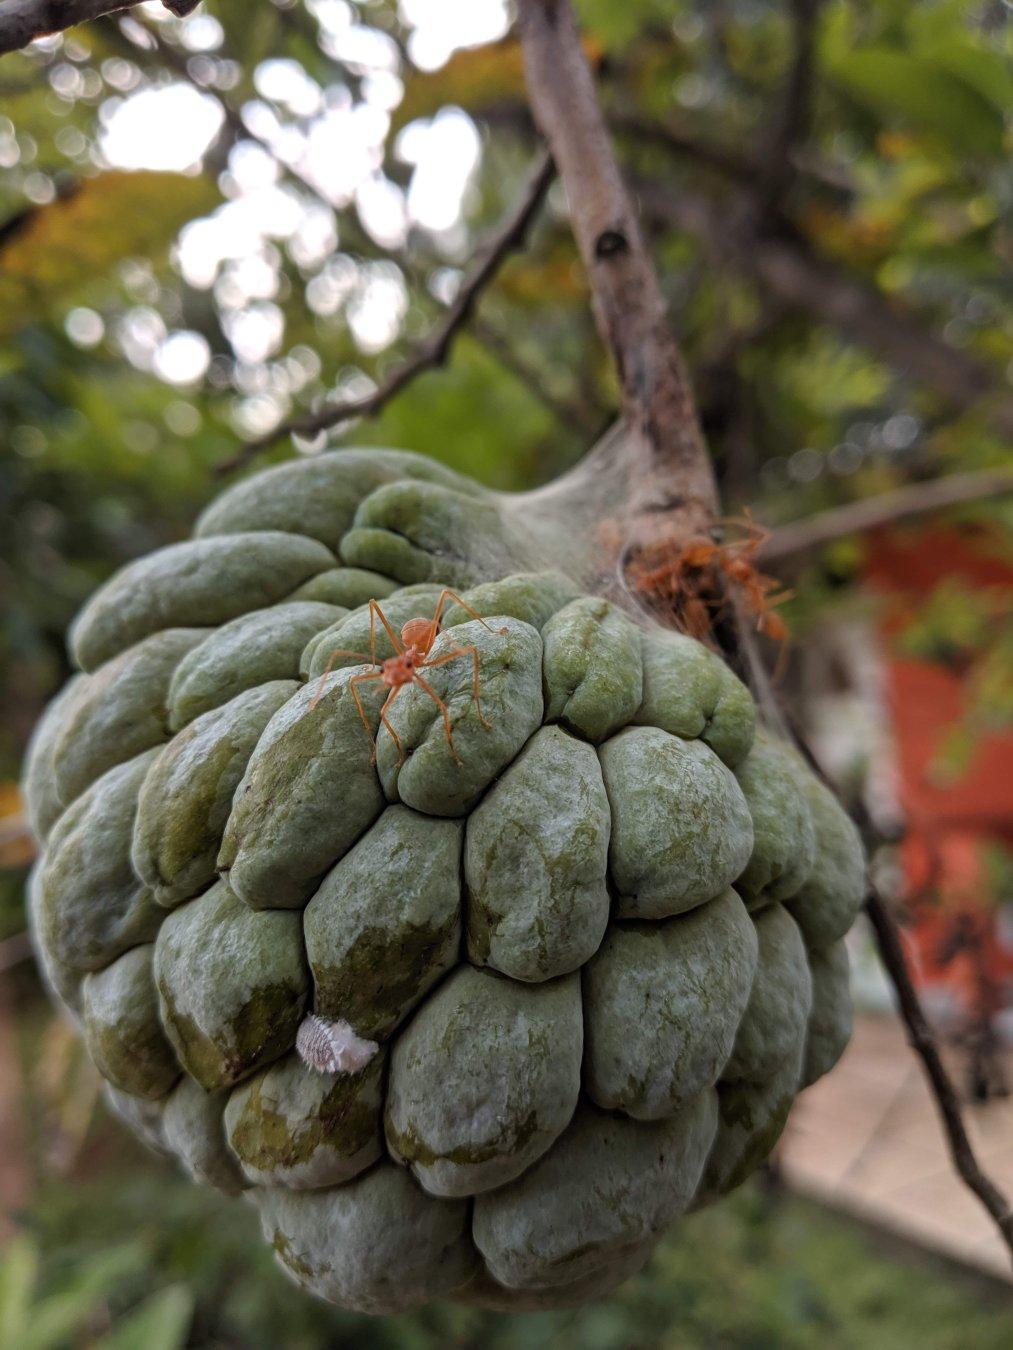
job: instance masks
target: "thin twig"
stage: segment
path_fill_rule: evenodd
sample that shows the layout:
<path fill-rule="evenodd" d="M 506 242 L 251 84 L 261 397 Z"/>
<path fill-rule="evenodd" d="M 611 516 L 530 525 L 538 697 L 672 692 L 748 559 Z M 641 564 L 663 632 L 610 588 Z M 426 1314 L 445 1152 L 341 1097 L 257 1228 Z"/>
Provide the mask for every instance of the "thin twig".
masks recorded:
<path fill-rule="evenodd" d="M 754 181 L 758 178 L 759 168 L 754 159 L 711 138 L 705 139 L 667 117 L 663 122 L 640 113 L 615 110 L 608 114 L 608 124 L 616 134 L 627 137 L 633 141 L 692 159 L 704 168 L 711 169 L 723 177 L 739 183 Z"/>
<path fill-rule="evenodd" d="M 699 165 L 740 186 L 759 183 L 764 168 L 756 158 L 710 136 L 703 136 L 668 114 L 662 119 L 628 108 L 614 108 L 605 112 L 607 124 L 614 133 L 634 143 L 651 146 L 692 159 Z M 810 149 L 799 147 L 790 151 L 791 164 L 799 179 L 836 197 L 852 197 L 856 190 L 855 181 L 844 166 L 829 161 Z M 498 97 L 487 103 L 479 102 L 470 109 L 471 115 L 492 128 L 505 127 L 527 135 L 533 127 L 530 110 L 516 99 Z"/>
<path fill-rule="evenodd" d="M 310 437 L 357 417 L 375 415 L 420 374 L 444 364 L 460 331 L 467 322 L 481 294 L 495 277 L 506 258 L 524 245 L 528 230 L 544 199 L 555 174 L 551 153 L 545 151 L 540 157 L 518 202 L 513 206 L 494 233 L 480 249 L 453 302 L 439 321 L 408 358 L 395 368 L 387 379 L 367 396 L 325 404 L 316 411 L 284 422 L 266 435 L 246 443 L 231 457 L 216 468 L 218 473 L 227 473 L 243 466 L 263 450 L 292 434 Z"/>
<path fill-rule="evenodd" d="M 926 1017 L 911 977 L 897 925 L 880 895 L 873 888 L 867 897 L 865 908 L 873 929 L 880 955 L 894 988 L 911 1047 L 921 1060 L 937 1106 L 955 1170 L 991 1216 L 1013 1258 L 1013 1211 L 1007 1198 L 980 1166 L 968 1135 L 956 1089 L 944 1065 L 937 1042 Z"/>
<path fill-rule="evenodd" d="M 32 949 L 30 937 L 27 931 L 23 931 L 0 941 L 0 973 L 6 972 L 32 957 Z"/>
<path fill-rule="evenodd" d="M 982 1169 L 968 1135 L 957 1091 L 943 1062 L 938 1043 L 922 1005 L 911 975 L 900 931 L 887 903 L 874 884 L 870 884 L 864 907 L 872 927 L 880 957 L 897 996 L 897 1004 L 911 1047 L 921 1060 L 941 1121 L 954 1169 L 992 1218 L 1013 1260 L 1013 1212 L 1008 1198 Z M 838 790 L 795 721 L 791 716 L 782 719 L 781 725 L 817 775 L 837 797 Z M 868 845 L 882 837 L 861 800 L 852 804 L 851 813 Z"/>
<path fill-rule="evenodd" d="M 698 235 L 720 250 L 723 262 L 757 281 L 768 295 L 787 306 L 809 313 L 819 323 L 834 323 L 843 333 L 873 350 L 900 371 L 933 388 L 958 411 L 965 411 L 990 398 L 994 400 L 993 421 L 1004 434 L 1013 430 L 1013 404 L 999 374 L 986 363 L 932 333 L 921 318 L 895 297 L 887 298 L 873 286 L 816 252 L 791 222 L 777 236 L 757 239 L 751 233 L 729 228 L 729 221 L 756 219 L 756 194 L 763 191 L 764 178 L 760 162 L 737 154 L 734 150 L 705 142 L 675 126 L 635 116 L 617 119 L 624 131 L 719 172 L 733 188 L 737 200 L 733 206 L 650 181 L 640 182 L 637 190 L 648 216 L 662 224 Z M 849 186 L 808 162 L 798 148 L 788 154 L 796 172 L 838 188 Z M 811 0 L 794 0 L 803 6 Z"/>
<path fill-rule="evenodd" d="M 6 0 L 0 6 L 0 55 L 22 49 L 38 38 L 51 35 L 81 23 L 109 14 L 133 8 L 139 0 L 61 0 L 17 0 Z"/>
<path fill-rule="evenodd" d="M 705 138 L 667 117 L 660 121 L 639 112 L 613 111 L 608 114 L 609 125 L 616 132 L 639 144 L 650 145 L 693 161 L 739 187 L 757 188 L 764 170 L 758 160 L 712 138 Z M 855 183 L 844 169 L 800 148 L 792 150 L 789 155 L 791 166 L 800 179 L 837 197 L 851 197 L 856 191 Z"/>
<path fill-rule="evenodd" d="M 917 483 L 824 511 L 808 518 L 783 525 L 761 544 L 757 552 L 757 560 L 767 563 L 804 552 L 846 536 L 962 503 L 997 497 L 1013 492 L 1013 468 L 1000 468 L 944 476 L 930 481 Z"/>

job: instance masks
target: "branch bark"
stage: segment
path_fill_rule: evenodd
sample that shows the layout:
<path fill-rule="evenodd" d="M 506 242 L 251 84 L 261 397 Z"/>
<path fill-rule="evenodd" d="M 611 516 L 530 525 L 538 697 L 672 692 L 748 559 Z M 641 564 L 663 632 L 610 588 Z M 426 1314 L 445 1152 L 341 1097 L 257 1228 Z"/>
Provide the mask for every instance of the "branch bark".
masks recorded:
<path fill-rule="evenodd" d="M 811 124 L 815 77 L 815 29 L 821 0 L 790 0 L 789 8 L 792 37 L 792 57 L 779 108 L 773 122 L 762 159 L 763 171 L 757 207 L 761 222 L 768 217 L 776 217 L 793 175 L 792 154 L 795 148 L 807 138 Z"/>
<path fill-rule="evenodd" d="M 757 561 L 766 564 L 805 552 L 837 539 L 962 503 L 997 497 L 1013 491 L 1013 467 L 943 476 L 930 481 L 913 484 L 819 513 L 809 518 L 789 523 L 777 529 L 757 550 Z"/>
<path fill-rule="evenodd" d="M 312 436 L 360 416 L 375 415 L 420 374 L 444 364 L 460 331 L 467 322 L 481 294 L 495 277 L 507 256 L 521 247 L 556 173 L 551 154 L 545 151 L 540 158 L 518 202 L 509 212 L 493 235 L 479 251 L 453 302 L 439 321 L 411 355 L 393 370 L 389 377 L 371 393 L 360 398 L 328 403 L 316 411 L 284 422 L 266 435 L 246 443 L 231 457 L 219 465 L 217 471 L 222 474 L 242 467 L 263 450 L 292 434 Z"/>
<path fill-rule="evenodd" d="M 0 6 L 0 55 L 24 48 L 38 38 L 51 35 L 102 16 L 134 8 L 140 0 L 5 0 Z M 163 0 L 164 7 L 177 16 L 184 16 L 197 8 L 201 0 Z"/>
<path fill-rule="evenodd" d="M 683 357 L 668 321 L 658 280 L 647 252 L 631 198 L 623 183 L 569 0 L 519 0 L 518 17 L 529 96 L 534 117 L 551 148 L 570 203 L 573 229 L 591 285 L 598 328 L 615 363 L 621 389 L 624 419 L 643 473 L 640 477 L 648 494 L 634 512 L 647 543 L 653 533 L 676 538 L 708 533 L 716 514 L 717 494 L 711 462 L 703 440 Z M 659 472 L 667 486 L 659 501 L 656 487 Z"/>

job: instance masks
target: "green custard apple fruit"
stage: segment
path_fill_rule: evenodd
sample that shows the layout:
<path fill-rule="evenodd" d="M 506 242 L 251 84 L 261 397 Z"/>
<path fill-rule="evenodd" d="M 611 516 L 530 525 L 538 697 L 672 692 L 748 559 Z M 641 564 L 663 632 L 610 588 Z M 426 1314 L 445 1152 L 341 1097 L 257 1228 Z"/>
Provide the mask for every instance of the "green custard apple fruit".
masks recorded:
<path fill-rule="evenodd" d="M 498 497 L 420 456 L 353 449 L 282 464 L 226 490 L 201 517 L 193 536 L 122 569 L 82 609 L 70 637 L 77 673 L 45 713 L 28 756 L 25 791 L 41 854 L 31 882 L 31 925 L 52 996 L 74 1017 L 116 1110 L 151 1145 L 176 1156 L 197 1181 L 252 1201 L 282 1264 L 305 1289 L 348 1308 L 386 1314 L 445 1297 L 503 1310 L 562 1307 L 600 1296 L 640 1268 L 671 1221 L 735 1188 L 771 1152 L 797 1093 L 833 1066 L 851 1030 L 845 936 L 862 901 L 864 862 L 855 827 L 791 749 L 757 728 L 751 695 L 714 652 L 694 640 L 642 623 L 553 570 L 532 570 L 523 534 Z M 444 588 L 454 588 L 422 667 L 395 694 L 375 675 L 396 649 L 371 600 L 393 628 L 432 617 Z"/>

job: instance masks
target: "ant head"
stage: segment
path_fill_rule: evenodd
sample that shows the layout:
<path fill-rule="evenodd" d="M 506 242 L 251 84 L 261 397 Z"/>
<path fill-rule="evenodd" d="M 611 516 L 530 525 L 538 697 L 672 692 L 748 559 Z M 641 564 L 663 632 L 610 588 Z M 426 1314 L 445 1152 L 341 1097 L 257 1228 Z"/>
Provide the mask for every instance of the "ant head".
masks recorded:
<path fill-rule="evenodd" d="M 431 644 L 435 634 L 435 625 L 431 619 L 415 618 L 408 620 L 401 628 L 401 638 L 406 647 L 417 647 L 426 652 Z"/>

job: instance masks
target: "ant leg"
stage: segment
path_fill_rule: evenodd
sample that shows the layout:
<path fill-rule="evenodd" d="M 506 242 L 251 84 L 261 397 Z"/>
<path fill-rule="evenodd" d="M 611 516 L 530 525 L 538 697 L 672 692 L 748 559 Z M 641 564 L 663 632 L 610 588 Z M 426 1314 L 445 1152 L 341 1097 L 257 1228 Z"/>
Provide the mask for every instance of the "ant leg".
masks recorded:
<path fill-rule="evenodd" d="M 439 597 L 433 619 L 434 626 L 438 630 L 443 611 L 448 601 L 452 600 L 486 628 L 489 632 L 496 632 L 476 610 L 465 602 L 458 594 L 448 588 L 444 588 Z M 498 632 L 502 635 L 506 635 L 507 629 L 502 627 Z"/>
<path fill-rule="evenodd" d="M 372 755 L 374 762 L 376 757 L 376 743 L 369 718 L 364 707 L 357 687 L 360 683 L 373 682 L 382 678 L 382 672 L 377 671 L 363 672 L 351 677 L 348 686 L 360 717 L 368 735 L 372 746 Z"/>
<path fill-rule="evenodd" d="M 401 654 L 404 650 L 404 645 L 386 617 L 381 607 L 375 599 L 371 599 L 369 603 L 370 621 L 370 642 L 373 664 L 381 664 L 376 659 L 376 619 L 379 619 L 392 643 L 396 654 Z"/>
<path fill-rule="evenodd" d="M 381 709 L 380 718 L 382 725 L 386 728 L 398 751 L 399 758 L 398 763 L 398 770 L 402 766 L 406 758 L 400 737 L 387 717 L 387 710 L 391 705 L 403 686 L 395 686 L 390 692 Z M 374 742 L 374 759 L 376 754 L 376 748 Z"/>
<path fill-rule="evenodd" d="M 473 662 L 473 700 L 475 704 L 479 720 L 486 730 L 492 730 L 492 725 L 485 717 L 482 711 L 480 700 L 480 656 L 474 644 L 455 648 L 442 654 L 433 661 L 427 661 L 423 663 L 423 668 L 429 668 L 442 665 L 460 656 L 470 655 Z"/>
<path fill-rule="evenodd" d="M 319 679 L 317 689 L 310 703 L 310 711 L 314 711 L 324 692 L 324 683 L 334 667 L 335 660 L 340 656 L 352 656 L 362 658 L 363 661 L 374 665 L 378 664 L 365 653 L 343 649 L 334 649 L 331 653 Z"/>
<path fill-rule="evenodd" d="M 435 702 L 441 712 L 447 741 L 455 761 L 459 767 L 464 767 L 464 763 L 457 751 L 453 739 L 453 729 L 446 703 L 442 700 L 433 687 L 424 680 L 420 675 L 416 674 L 414 682 Z"/>
<path fill-rule="evenodd" d="M 776 685 L 780 684 L 785 674 L 788 662 L 789 644 L 789 638 L 786 636 L 780 640 L 778 652 L 771 678 L 772 682 Z"/>

